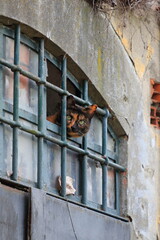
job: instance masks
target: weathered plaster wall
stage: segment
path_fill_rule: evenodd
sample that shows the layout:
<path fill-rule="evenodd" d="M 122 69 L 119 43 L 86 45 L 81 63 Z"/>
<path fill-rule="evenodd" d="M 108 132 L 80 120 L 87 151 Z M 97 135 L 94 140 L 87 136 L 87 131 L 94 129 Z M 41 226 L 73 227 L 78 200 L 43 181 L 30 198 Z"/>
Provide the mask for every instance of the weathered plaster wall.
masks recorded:
<path fill-rule="evenodd" d="M 130 49 L 131 42 L 126 27 L 126 36 L 121 37 L 122 31 L 116 22 L 114 24 L 116 31 L 110 26 L 105 16 L 94 13 L 92 9 L 85 1 L 63 0 L 32 0 L 24 1 L 8 0 L 4 1 L 0 0 L 0 15 L 16 20 L 37 30 L 41 34 L 47 37 L 65 51 L 79 66 L 85 73 L 102 95 L 110 107 L 115 113 L 128 136 L 128 193 L 127 197 L 128 203 L 128 215 L 132 218 L 133 234 L 133 239 L 146 240 L 157 240 L 159 217 L 158 212 L 159 182 L 159 167 L 160 137 L 159 130 L 152 128 L 149 123 L 150 92 L 149 79 L 150 77 L 158 79 L 159 73 L 159 55 L 157 54 L 159 47 L 147 32 L 145 27 L 141 24 L 139 29 L 139 20 L 133 20 L 133 27 L 137 27 L 137 31 L 131 34 L 132 40 L 132 49 Z M 155 30 L 156 39 L 159 38 L 158 31 L 159 30 Z M 147 44 L 144 50 L 144 39 L 146 39 Z M 23 31 L 28 32 L 27 27 L 23 27 Z M 10 24 L 12 21 L 8 20 L 3 22 Z M 156 29 L 158 25 L 154 25 Z M 134 63 L 130 60 L 130 56 Z M 129 20 L 132 21 L 132 16 Z M 143 34 L 144 38 L 141 38 Z"/>
<path fill-rule="evenodd" d="M 113 25 L 116 32 L 120 38 L 126 50 L 134 63 L 136 72 L 139 78 L 142 79 L 146 78 L 147 74 L 152 75 L 159 81 L 159 71 L 157 71 L 159 68 L 159 62 L 160 56 L 159 45 L 160 33 L 158 24 L 158 20 L 156 16 L 156 12 L 152 11 L 150 13 L 145 11 L 141 17 L 135 12 L 126 14 L 126 16 L 120 15 L 111 19 Z"/>
<path fill-rule="evenodd" d="M 160 152 L 160 130 L 149 127 L 150 105 L 150 78 L 154 78 L 156 82 L 160 82 L 160 30 L 155 12 L 151 11 L 143 14 L 145 15 L 140 17 L 136 12 L 133 15 L 127 13 L 124 20 L 124 15 L 117 15 L 111 20 L 115 30 L 128 54 L 132 60 L 135 68 L 136 73 L 139 79 L 139 86 L 142 90 L 141 93 L 141 97 L 139 100 L 141 108 L 137 113 L 137 122 L 130 139 L 133 145 L 136 143 L 135 153 L 132 152 L 130 157 L 133 161 L 129 169 L 130 178 L 128 191 L 130 198 L 129 207 L 131 210 L 131 215 L 135 215 L 132 212 L 136 210 L 137 211 L 135 219 L 132 221 L 136 230 L 136 236 L 140 239 L 156 239 L 156 231 L 158 240 L 160 237 L 160 231 L 159 227 L 160 221 L 160 207 L 159 202 L 160 198 L 159 187 L 159 182 L 160 178 L 159 174 L 160 166 L 159 168 Z M 139 230 L 137 226 L 141 224 L 141 230 Z M 138 189 L 136 184 L 136 183 L 138 183 Z M 136 163 L 136 169 L 134 166 Z"/>

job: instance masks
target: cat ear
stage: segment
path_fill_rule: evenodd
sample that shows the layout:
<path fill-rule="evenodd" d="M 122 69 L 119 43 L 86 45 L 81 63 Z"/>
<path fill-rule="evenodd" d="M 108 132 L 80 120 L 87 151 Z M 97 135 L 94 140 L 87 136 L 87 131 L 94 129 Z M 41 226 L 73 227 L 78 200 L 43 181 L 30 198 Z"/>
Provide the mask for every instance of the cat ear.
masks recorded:
<path fill-rule="evenodd" d="M 75 101 L 74 97 L 71 95 L 67 97 L 67 106 L 71 105 L 74 106 L 76 104 Z"/>
<path fill-rule="evenodd" d="M 95 104 L 90 106 L 89 106 L 85 108 L 86 111 L 89 115 L 90 120 L 93 116 L 98 106 Z"/>

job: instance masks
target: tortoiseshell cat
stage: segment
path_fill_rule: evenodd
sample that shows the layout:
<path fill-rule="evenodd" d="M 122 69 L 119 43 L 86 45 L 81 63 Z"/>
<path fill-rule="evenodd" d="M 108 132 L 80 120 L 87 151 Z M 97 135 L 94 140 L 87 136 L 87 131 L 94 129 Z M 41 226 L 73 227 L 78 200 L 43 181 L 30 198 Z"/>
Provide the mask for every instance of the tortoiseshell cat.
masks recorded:
<path fill-rule="evenodd" d="M 76 105 L 74 97 L 70 95 L 70 96 L 67 97 L 67 113 L 66 117 L 67 125 L 67 135 L 70 137 L 80 137 L 85 135 L 89 130 L 91 122 L 91 120 L 97 108 L 97 106 L 96 104 L 85 107 L 82 107 L 78 105 Z M 51 116 L 47 117 L 47 120 L 56 124 L 60 125 L 61 123 L 61 110 L 58 111 L 58 112 Z"/>

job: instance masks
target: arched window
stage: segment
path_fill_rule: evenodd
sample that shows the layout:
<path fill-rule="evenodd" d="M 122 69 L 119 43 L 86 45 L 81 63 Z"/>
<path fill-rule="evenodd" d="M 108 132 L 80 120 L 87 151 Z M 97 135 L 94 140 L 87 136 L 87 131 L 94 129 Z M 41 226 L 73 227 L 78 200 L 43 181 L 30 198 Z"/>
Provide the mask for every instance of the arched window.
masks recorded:
<path fill-rule="evenodd" d="M 63 197 L 78 204 L 85 204 L 87 207 L 115 215 L 119 215 L 119 173 L 125 170 L 118 162 L 118 157 L 119 141 L 116 135 L 108 124 L 109 111 L 107 109 L 98 107 L 92 120 L 90 130 L 84 137 L 76 138 L 68 138 L 66 132 L 66 112 L 67 96 L 71 95 L 75 97 L 76 103 L 82 106 L 88 105 L 94 102 L 94 96 L 88 96 L 88 79 L 80 83 L 67 68 L 67 56 L 63 55 L 61 58 L 57 59 L 45 49 L 44 43 L 43 39 L 32 40 L 20 33 L 20 26 L 16 24 L 15 28 L 10 29 L 5 27 L 0 27 L 0 40 L 2 48 L 0 54 L 0 137 L 1 144 L 0 153 L 0 170 L 1 178 L 7 178 L 24 184 L 42 189 L 51 194 Z M 47 116 L 56 112 L 57 103 L 61 104 L 61 127 L 55 124 L 47 121 Z M 66 185 L 70 183 L 75 190 L 74 194 L 68 194 L 66 190 Z"/>

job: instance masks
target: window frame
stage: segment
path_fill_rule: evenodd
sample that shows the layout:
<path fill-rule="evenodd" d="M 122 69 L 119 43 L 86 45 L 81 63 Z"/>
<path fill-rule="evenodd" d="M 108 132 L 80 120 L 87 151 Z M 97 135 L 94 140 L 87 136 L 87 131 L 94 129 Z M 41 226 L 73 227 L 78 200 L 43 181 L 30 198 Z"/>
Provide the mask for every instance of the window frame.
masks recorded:
<path fill-rule="evenodd" d="M 108 124 L 108 117 L 111 115 L 107 109 L 102 109 L 98 107 L 97 112 L 103 116 L 102 125 L 103 131 L 102 142 L 101 155 L 106 157 L 99 157 L 89 152 L 87 145 L 87 135 L 83 137 L 83 144 L 82 149 L 72 145 L 67 142 L 66 123 L 65 119 L 66 113 L 66 97 L 71 94 L 67 90 L 67 78 L 81 91 L 81 98 L 74 96 L 78 104 L 88 105 L 92 102 L 88 95 L 88 80 L 84 80 L 83 86 L 81 87 L 77 80 L 67 69 L 67 58 L 65 54 L 61 63 L 53 56 L 44 49 L 44 39 L 39 39 L 39 43 L 33 41 L 26 36 L 21 34 L 20 25 L 15 25 L 15 30 L 4 27 L 0 27 L 0 42 L 2 47 L 3 39 L 4 35 L 14 39 L 15 48 L 14 59 L 14 63 L 12 64 L 7 61 L 0 55 L 0 77 L 2 80 L 3 70 L 3 66 L 7 67 L 14 72 L 14 82 L 13 113 L 11 110 L 11 105 L 8 103 L 0 104 L 0 122 L 7 124 L 13 128 L 13 174 L 10 180 L 18 181 L 18 133 L 19 129 L 37 137 L 38 143 L 38 158 L 37 187 L 40 189 L 44 189 L 43 183 L 46 169 L 43 161 L 44 157 L 44 141 L 47 140 L 53 143 L 58 144 L 61 148 L 61 170 L 62 186 L 61 197 L 88 207 L 93 209 L 116 217 L 120 215 L 120 187 L 119 189 L 120 182 L 119 178 L 120 172 L 125 171 L 125 168 L 118 163 L 118 152 L 119 140 L 111 128 Z M 82 155 L 82 199 L 76 196 L 66 196 L 66 154 L 68 148 Z M 21 74 L 29 78 L 37 83 L 38 87 L 38 117 L 19 108 L 19 75 Z M 91 158 L 101 163 L 102 169 L 102 206 L 87 200 L 87 158 Z M 46 134 L 46 130 L 59 133 L 60 128 L 56 125 L 46 121 L 46 87 L 62 94 L 62 113 L 61 140 L 55 138 Z M 19 59 L 20 43 L 23 43 L 38 53 L 39 64 L 38 77 L 29 72 L 22 69 L 19 65 Z M 115 209 L 107 208 L 107 166 L 113 167 L 115 171 Z M 62 73 L 62 89 L 46 81 L 46 73 L 45 69 L 46 59 L 56 66 Z M 107 137 L 108 131 L 114 139 L 116 143 L 116 151 L 113 153 L 107 149 Z M 38 129 L 36 130 L 31 129 L 19 123 L 19 118 L 23 118 L 28 121 L 34 124 L 37 124 Z M 13 114 L 13 120 L 9 120 L 3 117 L 3 111 L 5 111 Z M 3 103 L 3 82 L 0 80 L 0 101 Z M 94 149 L 98 150 L 99 146 L 94 146 Z M 79 142 L 78 139 L 71 140 L 75 142 Z M 47 191 L 51 194 L 58 194 L 55 192 L 51 192 Z"/>

